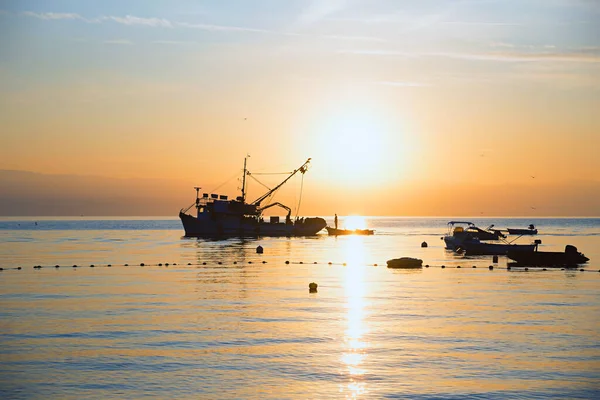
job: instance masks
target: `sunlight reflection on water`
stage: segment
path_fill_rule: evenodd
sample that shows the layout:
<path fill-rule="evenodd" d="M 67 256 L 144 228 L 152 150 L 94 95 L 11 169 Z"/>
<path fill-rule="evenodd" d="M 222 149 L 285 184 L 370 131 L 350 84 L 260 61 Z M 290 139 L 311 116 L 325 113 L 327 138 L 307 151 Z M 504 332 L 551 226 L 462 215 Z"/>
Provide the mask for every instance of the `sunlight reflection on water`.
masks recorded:
<path fill-rule="evenodd" d="M 182 239 L 180 230 L 52 230 L 44 231 L 0 230 L 0 252 L 4 268 L 22 265 L 25 269 L 0 271 L 0 398 L 136 398 L 150 396 L 162 398 L 538 398 L 598 398 L 600 375 L 600 263 L 600 238 L 593 224 L 576 225 L 586 235 L 569 238 L 592 259 L 585 271 L 507 271 L 505 257 L 490 271 L 490 257 L 457 257 L 446 252 L 436 234 L 442 222 L 402 221 L 369 220 L 369 227 L 377 229 L 375 236 L 206 240 Z M 402 256 L 418 256 L 433 267 L 412 271 L 386 269 L 385 260 Z M 547 247 L 564 247 L 564 236 L 546 234 L 543 239 Z M 318 282 L 318 293 L 308 293 L 308 282 Z M 254 249 L 259 243 L 266 252 L 260 256 Z M 423 240 L 431 242 L 428 248 L 419 247 Z M 31 268 L 43 263 L 44 269 Z"/>

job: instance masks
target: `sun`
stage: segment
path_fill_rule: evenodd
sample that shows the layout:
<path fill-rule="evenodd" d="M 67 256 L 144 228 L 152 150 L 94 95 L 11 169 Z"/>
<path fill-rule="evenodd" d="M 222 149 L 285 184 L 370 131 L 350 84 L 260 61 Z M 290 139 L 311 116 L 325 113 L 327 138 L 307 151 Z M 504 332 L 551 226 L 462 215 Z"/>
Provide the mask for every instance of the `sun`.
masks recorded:
<path fill-rule="evenodd" d="M 328 178 L 345 187 L 358 187 L 364 189 L 389 183 L 405 170 L 394 166 L 407 158 L 403 156 L 405 146 L 399 144 L 402 140 L 402 132 L 391 124 L 392 118 L 372 107 L 355 105 L 350 107 L 338 108 L 323 116 L 312 133 L 314 140 L 310 141 L 315 145 L 318 154 L 314 156 Z"/>
<path fill-rule="evenodd" d="M 349 230 L 360 229 L 365 229 L 367 228 L 366 219 L 362 216 L 356 215 L 352 215 L 344 218 L 342 222 L 345 229 L 351 229 Z"/>

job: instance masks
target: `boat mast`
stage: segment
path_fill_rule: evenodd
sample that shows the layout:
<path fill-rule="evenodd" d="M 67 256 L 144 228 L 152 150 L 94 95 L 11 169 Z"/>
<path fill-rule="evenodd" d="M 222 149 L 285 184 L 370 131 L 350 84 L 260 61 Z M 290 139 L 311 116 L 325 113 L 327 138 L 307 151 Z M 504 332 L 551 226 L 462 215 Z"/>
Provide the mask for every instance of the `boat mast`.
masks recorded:
<path fill-rule="evenodd" d="M 245 190 L 245 183 L 247 170 L 246 167 L 247 159 L 247 155 L 244 160 L 243 178 L 242 189 L 242 202 L 245 202 L 246 195 Z"/>
<path fill-rule="evenodd" d="M 284 180 L 278 185 L 260 197 L 252 203 L 253 205 L 260 206 L 260 203 L 267 198 L 277 190 L 290 179 L 298 172 L 305 173 L 308 167 L 307 166 L 310 162 L 311 158 L 308 158 L 299 168 L 295 170 Z"/>

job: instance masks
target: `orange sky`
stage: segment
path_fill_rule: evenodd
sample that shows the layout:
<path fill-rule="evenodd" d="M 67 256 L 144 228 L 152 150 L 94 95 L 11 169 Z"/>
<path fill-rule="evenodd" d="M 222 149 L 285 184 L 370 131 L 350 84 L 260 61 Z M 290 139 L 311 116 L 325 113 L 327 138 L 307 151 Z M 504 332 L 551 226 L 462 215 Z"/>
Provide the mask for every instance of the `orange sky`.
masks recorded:
<path fill-rule="evenodd" d="M 173 193 L 172 203 L 193 201 L 193 185 L 215 187 L 240 171 L 246 153 L 252 170 L 290 171 L 312 156 L 312 168 L 306 176 L 304 205 L 308 214 L 361 213 L 376 215 L 447 215 L 454 210 L 436 202 L 405 199 L 416 193 L 433 198 L 463 197 L 457 214 L 530 215 L 535 204 L 536 215 L 598 215 L 598 206 L 584 196 L 600 196 L 600 113 L 600 44 L 595 26 L 600 10 L 593 2 L 515 2 L 512 8 L 496 4 L 416 5 L 394 2 L 308 1 L 285 4 L 269 10 L 259 7 L 243 10 L 213 3 L 196 13 L 179 14 L 155 4 L 143 9 L 108 1 L 99 11 L 82 5 L 66 11 L 64 3 L 44 2 L 43 7 L 1 10 L 0 99 L 0 169 L 52 174 L 99 176 L 109 179 L 157 179 L 178 187 L 190 186 L 186 194 Z M 164 205 L 148 212 L 170 215 L 178 212 Z M 298 181 L 282 198 L 296 198 Z M 473 200 L 479 189 L 485 202 Z"/>

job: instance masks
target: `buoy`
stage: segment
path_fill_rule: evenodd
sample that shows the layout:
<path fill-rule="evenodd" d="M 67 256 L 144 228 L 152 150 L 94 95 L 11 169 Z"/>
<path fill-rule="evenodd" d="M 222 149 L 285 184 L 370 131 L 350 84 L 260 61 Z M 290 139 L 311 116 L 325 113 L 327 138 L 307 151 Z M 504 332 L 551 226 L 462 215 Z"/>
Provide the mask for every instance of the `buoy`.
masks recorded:
<path fill-rule="evenodd" d="M 266 264 L 266 261 L 263 260 L 262 263 L 265 264 Z"/>
<path fill-rule="evenodd" d="M 374 264 L 372 265 L 376 267 L 379 265 L 376 263 Z"/>
<path fill-rule="evenodd" d="M 94 266 L 94 264 L 91 264 L 90 267 L 93 268 Z"/>
<path fill-rule="evenodd" d="M 475 264 L 474 266 L 473 264 L 472 268 L 476 268 Z"/>
<path fill-rule="evenodd" d="M 313 282 L 312 281 L 309 285 L 309 292 L 312 293 L 316 293 L 317 291 L 318 286 L 317 283 Z"/>
<path fill-rule="evenodd" d="M 248 261 L 248 264 L 252 264 L 252 261 Z"/>
<path fill-rule="evenodd" d="M 317 264 L 316 260 L 313 264 Z"/>
<path fill-rule="evenodd" d="M 259 245 L 256 249 L 256 253 L 261 254 L 263 254 L 263 247 Z"/>
<path fill-rule="evenodd" d="M 289 264 L 289 261 L 287 260 L 286 259 L 285 264 Z"/>
<path fill-rule="evenodd" d="M 73 268 L 77 268 L 77 265 L 73 265 Z"/>
<path fill-rule="evenodd" d="M 127 262 L 125 265 L 124 263 L 124 266 L 128 266 Z"/>
<path fill-rule="evenodd" d="M 346 266 L 346 263 L 343 263 L 343 266 Z"/>
<path fill-rule="evenodd" d="M 189 266 L 193 264 L 189 263 L 187 265 Z"/>
<path fill-rule="evenodd" d="M 203 262 L 202 265 L 206 265 L 206 262 Z"/>
<path fill-rule="evenodd" d="M 237 261 L 234 261 L 233 264 L 236 265 L 237 263 Z"/>
<path fill-rule="evenodd" d="M 580 269 L 581 272 L 585 271 L 583 270 L 585 269 Z"/>
<path fill-rule="evenodd" d="M 108 264 L 107 267 L 112 267 L 112 265 L 110 264 Z"/>
<path fill-rule="evenodd" d="M 457 268 L 461 268 L 460 264 L 458 267 L 457 265 Z"/>
<path fill-rule="evenodd" d="M 421 243 L 421 247 L 423 248 L 427 248 L 428 246 L 427 241 L 426 243 L 425 241 Z"/>
<path fill-rule="evenodd" d="M 301 262 L 300 260 L 299 264 L 303 264 L 302 260 Z"/>
<path fill-rule="evenodd" d="M 23 268 L 19 266 L 18 268 L 17 266 L 17 270 L 21 270 Z M 600 272 L 600 271 L 599 270 L 599 272 Z"/>
<path fill-rule="evenodd" d="M 445 265 L 442 265 L 441 268 L 444 269 L 445 267 Z"/>
<path fill-rule="evenodd" d="M 498 263 L 498 256 L 496 255 L 494 255 L 492 259 L 493 264 L 494 263 Z"/>
<path fill-rule="evenodd" d="M 544 268 L 543 267 L 543 271 L 546 271 L 548 269 Z"/>
<path fill-rule="evenodd" d="M 174 263 L 171 265 L 175 265 L 174 266 L 178 264 Z"/>
<path fill-rule="evenodd" d="M 526 267 L 523 269 L 526 271 L 530 270 Z"/>
<path fill-rule="evenodd" d="M 219 260 L 218 265 L 222 265 L 222 262 L 220 261 Z"/>
<path fill-rule="evenodd" d="M 159 263 L 158 266 L 162 266 L 162 263 Z"/>
<path fill-rule="evenodd" d="M 169 263 L 165 263 L 165 266 L 169 266 Z"/>
<path fill-rule="evenodd" d="M 3 271 L 5 269 L 1 267 L 0 266 L 0 271 Z"/>
<path fill-rule="evenodd" d="M 425 264 L 425 268 L 429 268 L 429 267 L 428 263 L 426 266 Z"/>
<path fill-rule="evenodd" d="M 142 267 L 146 265 L 144 263 L 140 263 L 140 267 L 141 265 Z"/>
<path fill-rule="evenodd" d="M 489 268 L 489 270 L 493 270 L 494 266 L 493 268 L 493 265 L 490 265 Z"/>
<path fill-rule="evenodd" d="M 328 262 L 328 265 L 332 265 L 332 262 Z M 599 272 L 600 272 L 600 271 L 599 270 Z"/>
<path fill-rule="evenodd" d="M 507 266 L 507 270 L 511 270 L 511 267 L 509 266 Z"/>
<path fill-rule="evenodd" d="M 59 268 L 60 266 L 59 265 L 55 265 L 55 268 Z"/>

